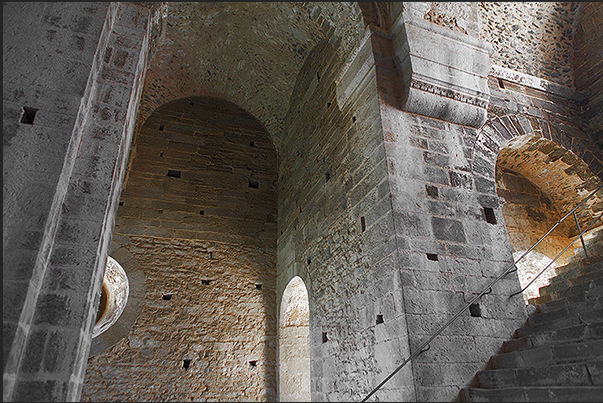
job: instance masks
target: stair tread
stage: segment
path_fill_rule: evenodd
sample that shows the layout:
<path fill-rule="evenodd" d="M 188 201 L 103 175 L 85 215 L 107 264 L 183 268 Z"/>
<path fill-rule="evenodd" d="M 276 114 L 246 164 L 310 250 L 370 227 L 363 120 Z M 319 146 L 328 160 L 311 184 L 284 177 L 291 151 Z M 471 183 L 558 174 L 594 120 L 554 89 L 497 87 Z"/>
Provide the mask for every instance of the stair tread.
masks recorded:
<path fill-rule="evenodd" d="M 603 359 L 596 359 L 577 363 L 570 363 L 553 365 L 542 367 L 516 368 L 490 369 L 479 371 L 476 375 L 479 387 L 487 389 L 509 387 L 536 386 L 603 386 Z"/>
<path fill-rule="evenodd" d="M 603 358 L 603 339 L 594 339 L 590 340 L 550 345 L 494 354 L 491 358 L 490 369 L 528 367 L 538 367 L 565 363 L 580 362 L 590 359 Z"/>
<path fill-rule="evenodd" d="M 584 323 L 573 326 L 566 327 L 558 329 L 554 329 L 544 332 L 530 334 L 508 340 L 503 343 L 503 352 L 517 351 L 529 348 L 543 347 L 570 343 L 595 339 L 599 338 L 603 338 L 603 323 L 599 322 L 597 323 Z"/>
<path fill-rule="evenodd" d="M 461 392 L 461 401 L 476 401 L 487 402 L 491 401 L 508 402 L 535 401 L 555 401 L 572 402 L 601 401 L 601 396 L 603 396 L 603 386 L 547 386 L 543 387 L 515 387 L 495 389 L 475 388 L 464 388 Z"/>

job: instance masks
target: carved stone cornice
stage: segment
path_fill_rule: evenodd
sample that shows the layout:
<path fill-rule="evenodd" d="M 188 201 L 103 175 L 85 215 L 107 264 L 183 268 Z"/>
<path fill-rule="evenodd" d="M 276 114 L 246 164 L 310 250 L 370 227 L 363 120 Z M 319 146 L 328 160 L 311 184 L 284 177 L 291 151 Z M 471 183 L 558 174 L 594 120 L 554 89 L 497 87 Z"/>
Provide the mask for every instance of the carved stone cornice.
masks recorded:
<path fill-rule="evenodd" d="M 392 42 L 397 75 L 401 83 L 398 96 L 400 108 L 406 111 L 459 124 L 478 128 L 485 124 L 490 95 L 487 80 L 491 65 L 489 54 L 491 50 L 490 44 L 472 36 L 456 32 L 405 12 L 394 23 L 392 29 Z"/>

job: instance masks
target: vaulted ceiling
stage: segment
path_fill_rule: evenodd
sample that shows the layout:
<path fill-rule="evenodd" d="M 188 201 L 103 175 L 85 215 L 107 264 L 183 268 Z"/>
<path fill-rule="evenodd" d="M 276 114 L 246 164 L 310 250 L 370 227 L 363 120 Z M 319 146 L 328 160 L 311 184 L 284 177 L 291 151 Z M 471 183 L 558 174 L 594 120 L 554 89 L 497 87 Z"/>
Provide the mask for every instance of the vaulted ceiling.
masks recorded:
<path fill-rule="evenodd" d="M 277 149 L 290 98 L 299 72 L 308 55 L 316 44 L 325 39 L 339 38 L 338 57 L 346 57 L 364 32 L 364 23 L 357 3 L 252 2 L 178 3 L 163 3 L 157 12 L 156 33 L 150 54 L 138 118 L 138 127 L 159 106 L 175 99 L 191 96 L 205 95 L 223 98 L 238 105 L 252 114 L 267 128 Z"/>

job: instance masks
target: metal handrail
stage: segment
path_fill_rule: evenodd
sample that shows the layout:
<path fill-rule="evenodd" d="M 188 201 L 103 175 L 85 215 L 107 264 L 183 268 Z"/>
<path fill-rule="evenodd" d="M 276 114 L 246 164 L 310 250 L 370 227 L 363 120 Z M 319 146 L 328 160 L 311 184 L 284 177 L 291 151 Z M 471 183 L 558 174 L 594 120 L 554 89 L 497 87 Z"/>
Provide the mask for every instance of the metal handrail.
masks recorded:
<path fill-rule="evenodd" d="M 588 259 L 588 254 L 586 253 L 586 249 L 582 235 L 586 232 L 602 217 L 603 217 L 603 213 L 592 221 L 590 225 L 570 242 L 547 266 L 540 271 L 538 275 L 537 275 L 524 287 L 520 290 L 510 295 L 509 298 L 523 292 L 543 273 L 572 245 L 575 243 L 578 238 L 582 239 L 583 248 L 586 256 Z"/>
<path fill-rule="evenodd" d="M 527 250 L 516 260 L 512 264 L 508 265 L 502 273 L 483 288 L 481 292 L 474 297 L 467 303 L 450 319 L 443 325 L 443 326 L 417 348 L 414 352 L 361 401 L 365 402 L 375 393 L 401 369 L 409 362 L 425 351 L 429 350 L 429 343 L 438 336 L 468 308 L 476 301 L 483 296 L 492 292 L 492 286 L 505 276 L 517 270 L 516 264 L 522 259 L 538 245 L 563 221 L 572 214 L 588 200 L 603 188 L 603 185 L 601 185 L 563 217 L 533 245 Z M 582 237 L 583 233 L 589 230 L 591 226 L 603 216 L 603 214 L 598 217 L 582 232 L 579 228 L 580 234 L 554 259 L 556 260 L 562 254 L 580 237 L 583 241 Z M 532 280 L 528 286 L 552 264 L 551 262 Z M 509 298 L 524 291 L 527 286 L 520 291 L 509 296 Z"/>

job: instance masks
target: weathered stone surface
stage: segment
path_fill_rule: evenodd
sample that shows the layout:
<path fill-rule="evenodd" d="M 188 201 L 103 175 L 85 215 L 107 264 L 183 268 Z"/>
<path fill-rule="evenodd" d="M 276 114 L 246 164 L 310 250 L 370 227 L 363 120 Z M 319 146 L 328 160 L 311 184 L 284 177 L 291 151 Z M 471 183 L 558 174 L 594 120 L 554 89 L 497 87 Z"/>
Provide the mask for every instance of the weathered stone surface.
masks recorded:
<path fill-rule="evenodd" d="M 460 315 L 422 354 L 381 387 L 371 399 L 390 401 L 450 401 L 526 319 L 525 299 L 508 295 L 521 289 L 521 273 L 509 273 L 479 299 L 479 314 L 464 307 L 549 225 L 600 185 L 603 174 L 599 48 L 601 6 L 597 3 L 540 4 L 482 3 L 165 3 L 4 3 L 4 315 L 4 400 L 279 400 L 279 378 L 304 400 L 354 401 L 367 395 L 427 338 L 461 309 Z M 131 272 L 139 290 L 126 307 L 123 318 L 98 338 L 91 340 L 107 252 L 139 267 Z M 289 332 L 278 333 L 286 285 L 298 276 L 307 290 L 307 327 Z M 596 310 L 573 312 L 586 323 L 549 331 L 528 340 L 538 347 L 558 340 L 601 339 Z M 576 214 L 581 226 L 603 208 L 600 195 Z M 564 235 L 542 245 L 551 256 L 576 229 L 563 224 Z M 511 390 L 505 397 L 543 398 L 543 390 Z M 565 292 L 574 303 L 588 283 L 576 284 Z M 594 286 L 580 300 L 596 303 L 602 291 Z M 304 372 L 287 365 L 286 357 L 304 359 Z M 541 300 L 558 294 L 559 283 L 541 291 Z M 579 248 L 570 261 L 585 258 Z M 122 248 L 110 249 L 111 237 Z"/>

